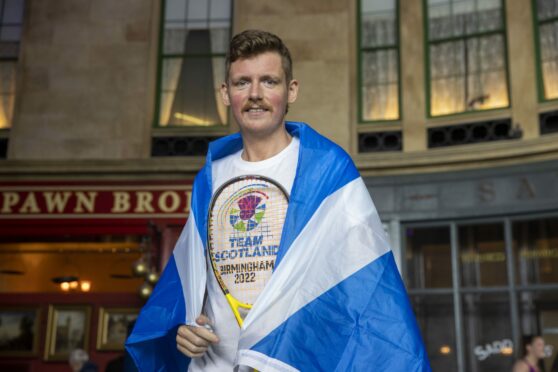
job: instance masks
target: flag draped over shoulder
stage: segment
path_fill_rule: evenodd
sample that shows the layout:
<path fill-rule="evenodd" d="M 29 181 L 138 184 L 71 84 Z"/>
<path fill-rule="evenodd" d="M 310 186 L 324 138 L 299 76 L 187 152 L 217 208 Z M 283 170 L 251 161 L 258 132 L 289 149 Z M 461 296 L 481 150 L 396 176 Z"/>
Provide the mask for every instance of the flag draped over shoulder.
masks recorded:
<path fill-rule="evenodd" d="M 299 159 L 274 273 L 244 321 L 236 362 L 264 371 L 427 371 L 431 369 L 409 301 L 376 211 L 365 185 L 351 159 L 340 147 L 325 138 L 303 123 L 287 122 L 287 131 L 300 138 Z M 205 259 L 207 212 L 211 196 L 211 162 L 242 149 L 242 138 L 236 134 L 215 141 L 210 146 L 206 164 L 194 181 L 191 214 L 164 272 L 150 299 L 142 310 L 126 346 L 141 371 L 185 371 L 190 361 L 176 349 L 176 328 L 183 323 L 192 324 L 202 310 L 207 275 Z"/>

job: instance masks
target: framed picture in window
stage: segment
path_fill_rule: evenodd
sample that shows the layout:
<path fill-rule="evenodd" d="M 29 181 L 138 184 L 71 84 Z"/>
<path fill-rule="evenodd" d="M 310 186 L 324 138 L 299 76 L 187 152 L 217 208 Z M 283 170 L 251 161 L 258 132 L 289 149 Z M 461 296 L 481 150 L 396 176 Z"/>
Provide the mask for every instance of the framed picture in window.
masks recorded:
<path fill-rule="evenodd" d="M 91 315 L 91 308 L 86 305 L 50 305 L 48 313 L 47 334 L 45 345 L 45 352 L 44 356 L 45 360 L 67 360 L 71 351 L 77 348 L 88 350 L 89 344 L 90 319 Z"/>
<path fill-rule="evenodd" d="M 38 347 L 40 315 L 40 309 L 37 307 L 2 307 L 0 310 L 0 357 L 9 356 L 33 356 L 37 354 Z"/>
<path fill-rule="evenodd" d="M 113 351 L 120 350 L 124 350 L 124 344 L 128 334 L 128 328 L 132 327 L 139 313 L 139 308 L 107 308 L 101 307 L 99 313 L 98 331 L 97 340 L 97 350 L 109 350 Z"/>

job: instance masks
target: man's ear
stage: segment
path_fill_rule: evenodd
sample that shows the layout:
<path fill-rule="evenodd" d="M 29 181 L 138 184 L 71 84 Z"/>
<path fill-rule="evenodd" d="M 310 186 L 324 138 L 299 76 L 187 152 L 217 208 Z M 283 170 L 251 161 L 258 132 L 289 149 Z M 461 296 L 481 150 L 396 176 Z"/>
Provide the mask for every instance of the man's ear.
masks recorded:
<path fill-rule="evenodd" d="M 298 93 L 299 86 L 299 82 L 294 79 L 289 82 L 288 89 L 288 103 L 293 103 L 296 101 Z"/>
<path fill-rule="evenodd" d="M 221 97 L 223 104 L 227 106 L 230 106 L 230 101 L 228 91 L 228 86 L 224 81 L 221 85 L 220 89 Z"/>

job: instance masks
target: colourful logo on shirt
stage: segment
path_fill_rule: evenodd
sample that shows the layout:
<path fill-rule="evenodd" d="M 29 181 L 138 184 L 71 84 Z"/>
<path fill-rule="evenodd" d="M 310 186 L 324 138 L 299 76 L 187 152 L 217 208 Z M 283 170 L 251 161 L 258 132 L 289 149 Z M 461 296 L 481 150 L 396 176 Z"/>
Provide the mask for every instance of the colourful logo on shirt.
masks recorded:
<path fill-rule="evenodd" d="M 257 227 L 263 218 L 266 208 L 265 199 L 255 193 L 251 193 L 244 196 L 237 201 L 235 206 L 231 207 L 229 211 L 229 222 L 235 230 L 244 232 L 246 231 L 250 231 Z"/>

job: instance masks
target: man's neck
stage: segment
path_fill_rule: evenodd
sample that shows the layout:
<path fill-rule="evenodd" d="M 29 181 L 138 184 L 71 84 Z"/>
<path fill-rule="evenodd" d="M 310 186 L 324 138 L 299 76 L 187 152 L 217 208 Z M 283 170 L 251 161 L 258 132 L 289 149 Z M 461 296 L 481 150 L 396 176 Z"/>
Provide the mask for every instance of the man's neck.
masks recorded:
<path fill-rule="evenodd" d="M 254 162 L 268 159 L 278 154 L 290 144 L 292 137 L 286 130 L 284 126 L 282 128 L 269 136 L 261 137 L 262 138 L 248 135 L 250 134 L 242 133 L 244 147 L 241 156 L 243 160 Z"/>

